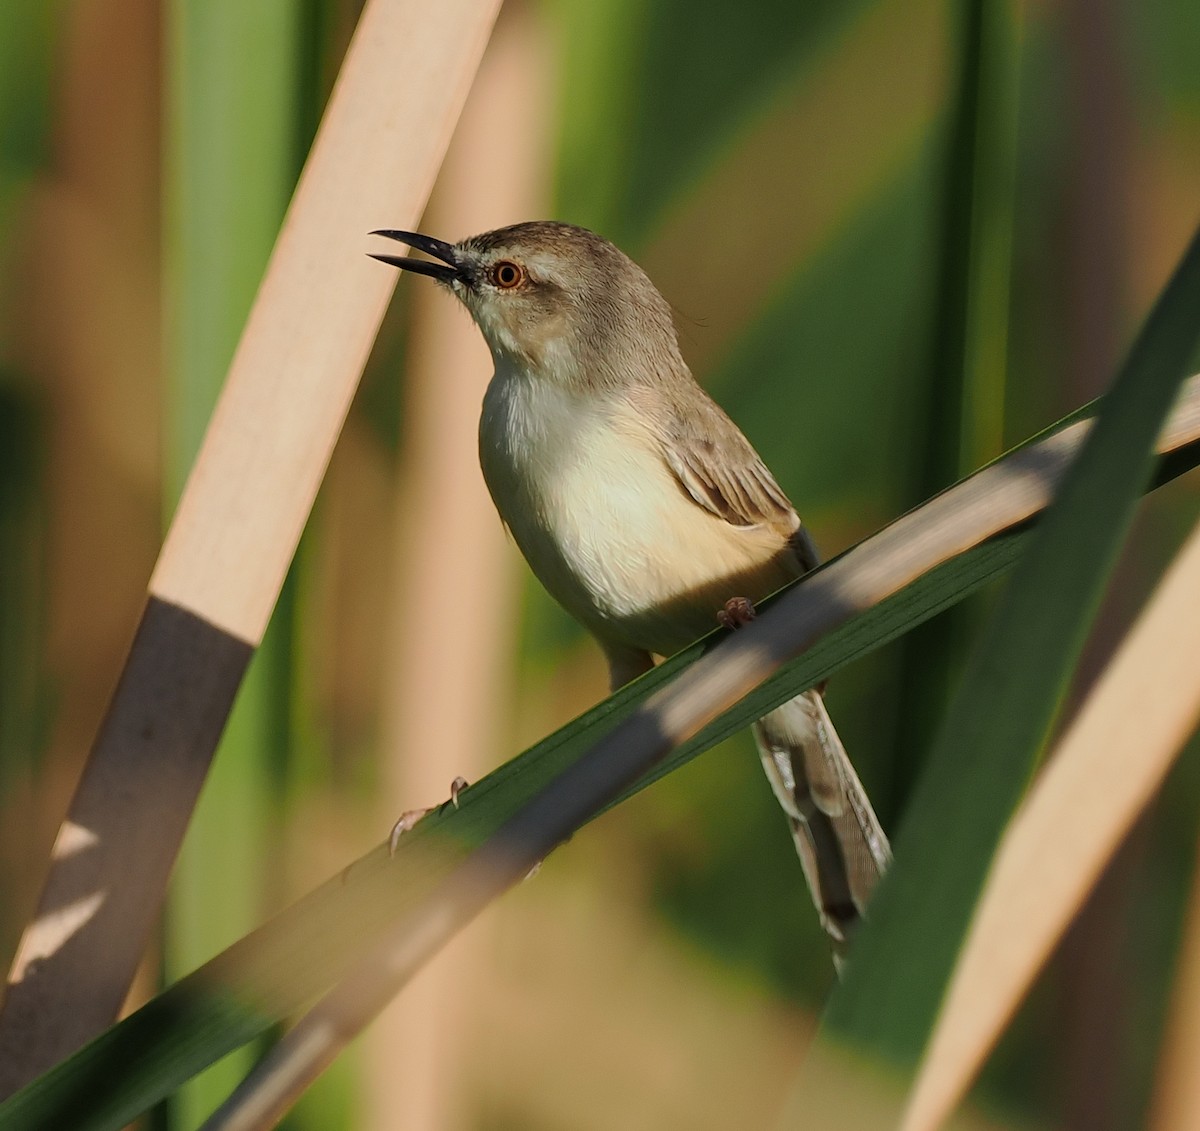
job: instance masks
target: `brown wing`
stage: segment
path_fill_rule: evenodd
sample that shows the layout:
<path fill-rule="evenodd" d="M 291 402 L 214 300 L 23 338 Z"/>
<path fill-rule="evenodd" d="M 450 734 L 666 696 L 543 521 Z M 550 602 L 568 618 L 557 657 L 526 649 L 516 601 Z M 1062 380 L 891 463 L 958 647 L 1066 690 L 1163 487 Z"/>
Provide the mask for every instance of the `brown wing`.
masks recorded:
<path fill-rule="evenodd" d="M 693 404 L 690 399 L 685 412 L 677 407 L 665 424 L 664 459 L 686 493 L 703 508 L 732 525 L 748 527 L 764 524 L 780 528 L 788 537 L 804 571 L 817 566 L 819 558 L 792 505 L 748 440 L 717 404 L 702 393 Z"/>

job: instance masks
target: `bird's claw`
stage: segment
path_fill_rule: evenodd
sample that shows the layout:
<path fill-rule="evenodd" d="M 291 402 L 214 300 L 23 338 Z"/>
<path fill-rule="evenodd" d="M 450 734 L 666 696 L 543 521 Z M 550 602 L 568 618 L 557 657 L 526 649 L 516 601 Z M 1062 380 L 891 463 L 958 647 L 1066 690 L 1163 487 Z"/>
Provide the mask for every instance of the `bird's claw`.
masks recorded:
<path fill-rule="evenodd" d="M 717 621 L 723 627 L 729 630 L 733 630 L 744 626 L 755 619 L 756 613 L 753 603 L 746 597 L 735 597 L 728 600 L 723 608 L 716 613 Z"/>
<path fill-rule="evenodd" d="M 389 855 L 394 856 L 401 837 L 406 833 L 411 831 L 419 821 L 436 807 L 427 807 L 405 811 L 394 824 L 389 835 Z"/>
<path fill-rule="evenodd" d="M 394 824 L 389 835 L 389 855 L 394 856 L 402 836 L 413 829 L 421 819 L 435 810 L 439 811 L 449 804 L 458 809 L 460 796 L 469 784 L 463 776 L 456 776 L 451 783 L 449 800 L 439 805 L 405 811 Z"/>

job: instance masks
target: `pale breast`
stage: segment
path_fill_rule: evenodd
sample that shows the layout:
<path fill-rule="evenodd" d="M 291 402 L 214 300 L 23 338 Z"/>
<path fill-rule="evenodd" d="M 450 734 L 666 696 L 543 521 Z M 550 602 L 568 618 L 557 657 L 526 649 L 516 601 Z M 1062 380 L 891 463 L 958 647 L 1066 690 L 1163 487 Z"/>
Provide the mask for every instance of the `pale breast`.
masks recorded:
<path fill-rule="evenodd" d="M 480 456 L 484 475 L 499 512 L 537 577 L 556 599 L 600 637 L 663 654 L 675 651 L 715 625 L 715 611 L 732 595 L 758 599 L 796 575 L 797 567 L 778 532 L 767 528 L 737 528 L 701 509 L 684 493 L 667 466 L 647 422 L 615 401 L 584 395 L 514 372 L 497 374 L 486 394 L 480 428 Z"/>

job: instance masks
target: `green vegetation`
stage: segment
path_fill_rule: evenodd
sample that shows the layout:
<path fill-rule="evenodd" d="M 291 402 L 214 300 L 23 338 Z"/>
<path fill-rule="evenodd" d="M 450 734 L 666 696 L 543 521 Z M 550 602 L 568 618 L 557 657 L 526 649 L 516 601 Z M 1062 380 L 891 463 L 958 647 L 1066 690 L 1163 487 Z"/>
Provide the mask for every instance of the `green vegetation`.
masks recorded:
<path fill-rule="evenodd" d="M 560 1126 L 552 1073 L 606 1094 L 596 1126 L 627 1124 L 634 1104 L 656 1126 L 701 1125 L 683 1093 L 693 1087 L 717 1126 L 766 1122 L 801 1069 L 809 1027 L 909 1072 L 920 1056 L 998 836 L 1050 744 L 1197 515 L 1196 450 L 1169 461 L 1148 498 L 1149 445 L 1179 380 L 1196 369 L 1200 299 L 1195 250 L 1170 289 L 1166 278 L 1193 234 L 1200 108 L 1195 75 L 1200 29 L 1177 4 L 1025 8 L 993 1 L 840 0 L 826 3 L 550 0 L 531 6 L 555 60 L 551 213 L 609 234 L 642 262 L 677 308 L 685 355 L 763 454 L 829 556 L 1111 387 L 1085 458 L 1046 520 L 991 540 L 838 629 L 691 741 L 548 863 L 543 878 L 501 901 L 504 931 L 453 1023 L 467 1033 L 453 1078 L 472 1127 Z M 95 18 L 64 5 L 9 5 L 0 16 L 0 478 L 0 827 L 0 938 L 16 942 L 57 820 L 127 643 L 159 535 L 190 465 L 359 6 L 352 0 L 278 0 L 252 7 L 175 0 L 157 39 L 149 9 L 98 41 Z M 362 384 L 293 576 L 241 694 L 176 873 L 152 1001 L 0 1111 L 0 1127 L 118 1127 L 169 1095 L 168 1125 L 193 1128 L 249 1068 L 250 1052 L 182 1093 L 181 1083 L 292 1018 L 345 968 L 354 934 L 364 939 L 425 890 L 424 844 L 476 845 L 554 775 L 704 650 L 702 643 L 605 702 L 593 647 L 536 586 L 511 595 L 521 618 L 519 660 L 500 666 L 507 710 L 495 720 L 494 760 L 527 750 L 475 785 L 469 806 L 434 817 L 389 864 L 377 849 L 340 881 L 335 873 L 383 841 L 388 822 L 371 800 L 385 774 L 386 630 L 409 547 L 390 538 L 413 436 L 404 413 L 409 309 L 403 286 Z M 1004 1126 L 1144 1126 L 1152 1099 L 1199 826 L 1194 742 L 1120 862 L 1018 1016 L 973 1096 Z M 845 981 L 837 986 L 786 833 L 742 730 L 766 706 L 833 674 L 829 708 L 893 838 L 897 858 Z M 657 1001 L 687 1089 L 645 1053 L 627 1081 L 580 1034 L 636 1033 L 654 959 L 680 975 Z M 360 1126 L 380 1068 L 356 1052 L 294 1126 Z M 743 1009 L 757 1024 L 723 1053 L 764 1100 L 722 1096 L 684 1002 L 731 1029 Z M 534 935 L 559 944 L 571 1006 L 565 1023 L 538 996 L 553 975 Z M 589 999 L 585 973 L 607 953 L 629 954 L 630 980 Z M 296 900 L 300 907 L 189 980 L 189 973 Z M 590 941 L 574 950 L 545 925 L 579 921 Z M 210 993 L 215 977 L 232 977 L 246 997 Z M 544 1033 L 576 1024 L 551 1059 Z M 465 590 L 473 563 L 447 562 Z"/>

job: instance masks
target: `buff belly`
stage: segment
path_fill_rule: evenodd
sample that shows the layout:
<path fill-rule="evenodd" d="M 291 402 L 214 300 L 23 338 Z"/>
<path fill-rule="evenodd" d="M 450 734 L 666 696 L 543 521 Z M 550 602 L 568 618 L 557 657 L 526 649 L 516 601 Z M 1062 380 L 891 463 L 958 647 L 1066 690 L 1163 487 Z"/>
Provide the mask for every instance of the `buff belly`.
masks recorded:
<path fill-rule="evenodd" d="M 777 531 L 764 527 L 735 527 L 702 509 L 684 492 L 668 468 L 647 422 L 623 408 L 620 401 L 581 395 L 516 372 L 498 372 L 486 394 L 480 428 L 480 457 L 484 476 L 499 513 L 540 582 L 570 612 L 603 640 L 664 655 L 680 649 L 716 625 L 715 613 L 733 595 L 758 600 L 796 575 L 796 562 Z"/>

